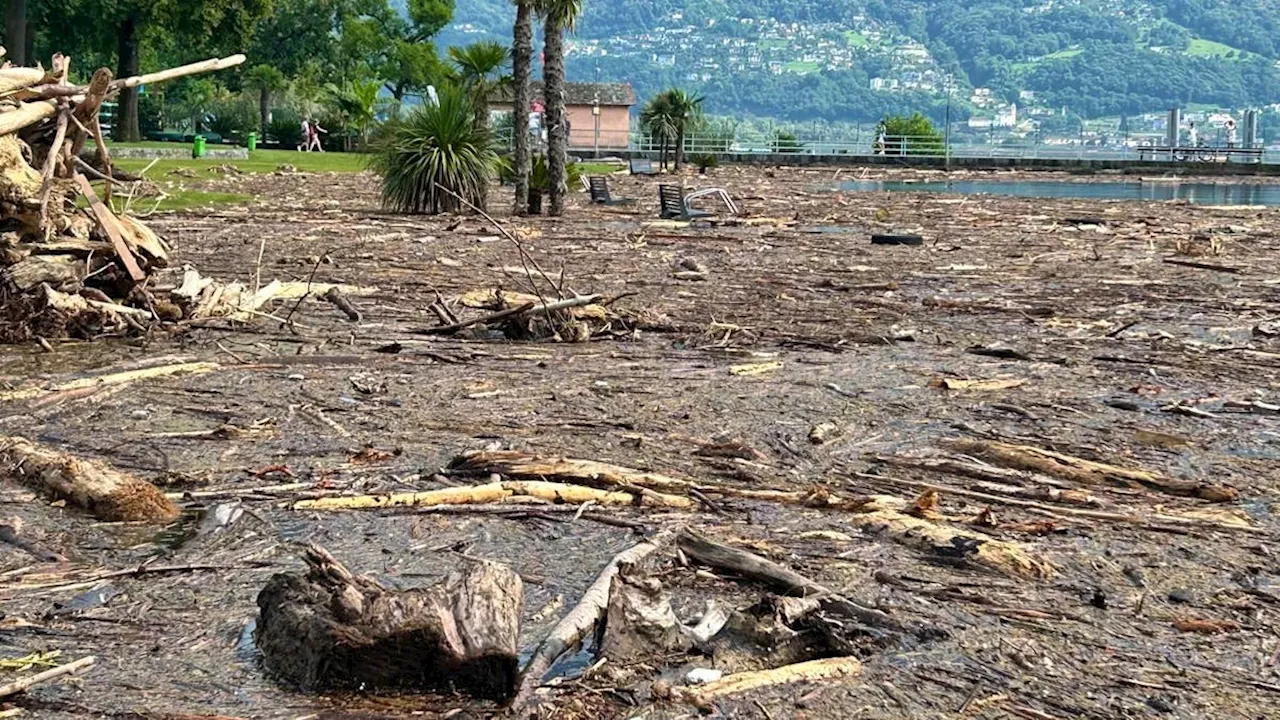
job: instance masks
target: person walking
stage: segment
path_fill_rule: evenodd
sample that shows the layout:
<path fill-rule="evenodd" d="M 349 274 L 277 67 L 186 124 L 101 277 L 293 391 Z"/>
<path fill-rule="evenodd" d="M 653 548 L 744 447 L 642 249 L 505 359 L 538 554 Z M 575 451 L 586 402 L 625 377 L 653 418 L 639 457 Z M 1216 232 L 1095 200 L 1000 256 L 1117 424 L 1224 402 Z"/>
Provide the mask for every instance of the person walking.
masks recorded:
<path fill-rule="evenodd" d="M 320 133 L 328 134 L 328 131 L 320 126 L 317 120 L 311 118 L 310 125 L 310 133 L 308 141 L 308 149 L 317 152 L 324 152 L 320 139 Z"/>
<path fill-rule="evenodd" d="M 1197 147 L 1199 144 L 1199 135 L 1194 121 L 1190 121 L 1188 133 L 1189 143 L 1189 147 Z"/>
<path fill-rule="evenodd" d="M 1224 125 L 1226 132 L 1226 138 L 1227 148 L 1234 148 L 1236 144 L 1236 123 L 1234 118 L 1228 118 Z"/>
<path fill-rule="evenodd" d="M 301 121 L 300 128 L 301 132 L 299 144 L 295 147 L 298 151 L 303 152 L 308 151 L 310 142 L 311 131 L 309 121 L 305 118 Z"/>

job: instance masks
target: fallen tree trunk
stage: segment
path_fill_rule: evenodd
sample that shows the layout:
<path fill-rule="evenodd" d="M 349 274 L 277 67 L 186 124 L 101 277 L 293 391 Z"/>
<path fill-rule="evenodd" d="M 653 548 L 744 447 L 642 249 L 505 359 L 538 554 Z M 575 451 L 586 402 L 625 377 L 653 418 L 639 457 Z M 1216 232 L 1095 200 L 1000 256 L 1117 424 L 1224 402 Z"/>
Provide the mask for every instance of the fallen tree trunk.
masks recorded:
<path fill-rule="evenodd" d="M 323 548 L 311 544 L 305 552 L 306 574 L 279 574 L 272 577 L 256 599 L 261 612 L 255 638 L 266 668 L 305 691 L 346 690 L 378 691 L 400 689 L 465 692 L 477 697 L 504 701 L 515 688 L 523 586 L 518 575 L 507 567 L 489 561 L 474 562 L 465 572 L 451 576 L 441 585 L 395 592 L 384 588 L 371 578 L 354 575 Z"/>
<path fill-rule="evenodd" d="M 945 526 L 889 508 L 868 513 L 851 515 L 850 522 L 871 533 L 885 535 L 904 545 L 916 548 L 937 556 L 964 560 L 1017 577 L 1042 580 L 1053 578 L 1054 570 L 1050 563 L 1034 556 L 1018 544 L 1000 540 L 972 531 Z"/>
<path fill-rule="evenodd" d="M 679 547 L 690 559 L 715 568 L 729 571 L 744 577 L 766 583 L 784 594 L 814 598 L 820 602 L 824 610 L 853 619 L 871 626 L 899 631 L 904 629 L 903 625 L 884 612 L 858 603 L 784 566 L 744 550 L 715 542 L 690 530 L 684 530 L 679 539 Z"/>
<path fill-rule="evenodd" d="M 293 510 L 352 510 L 490 503 L 521 496 L 533 497 L 557 503 L 581 504 L 592 501 L 602 505 L 657 507 L 684 509 L 696 509 L 696 503 L 688 498 L 649 491 L 609 492 L 570 484 L 534 481 L 509 481 L 473 486 L 450 488 L 414 493 L 319 498 L 299 501 L 293 504 Z"/>
<path fill-rule="evenodd" d="M 857 509 L 866 504 L 866 497 L 842 498 L 822 489 L 807 491 L 788 491 L 740 488 L 719 484 L 708 484 L 596 461 L 558 457 L 545 457 L 514 451 L 492 451 L 466 454 L 453 459 L 449 469 L 456 473 L 486 475 L 494 473 L 514 478 L 555 480 L 569 483 L 622 489 L 641 488 L 668 493 L 703 494 L 830 509 Z"/>
<path fill-rule="evenodd" d="M 153 485 L 140 479 L 120 473 L 104 463 L 75 458 L 17 437 L 0 436 L 0 473 L 72 503 L 107 521 L 165 521 L 175 519 L 179 513 L 178 508 Z"/>
<path fill-rule="evenodd" d="M 1031 446 L 978 440 L 959 439 L 946 442 L 947 447 L 963 453 L 976 456 L 1006 467 L 1034 471 L 1088 485 L 1109 484 L 1127 487 L 1143 487 L 1174 495 L 1199 498 L 1219 502 L 1238 499 L 1240 492 L 1231 486 L 1170 478 L 1154 471 L 1131 469 L 1092 461 Z"/>

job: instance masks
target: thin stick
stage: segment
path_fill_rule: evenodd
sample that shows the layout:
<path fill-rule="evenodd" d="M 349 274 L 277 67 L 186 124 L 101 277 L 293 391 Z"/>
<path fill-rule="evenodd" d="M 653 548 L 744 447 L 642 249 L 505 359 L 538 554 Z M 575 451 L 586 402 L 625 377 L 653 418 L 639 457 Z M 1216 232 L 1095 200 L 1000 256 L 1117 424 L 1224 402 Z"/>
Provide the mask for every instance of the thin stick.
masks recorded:
<path fill-rule="evenodd" d="M 92 666 L 96 661 L 95 656 L 89 656 L 79 660 L 44 671 L 28 677 L 17 680 L 0 687 L 0 698 L 6 697 L 22 692 L 31 687 L 66 675 L 77 673 Z"/>
<path fill-rule="evenodd" d="M 70 111 L 64 108 L 59 114 L 54 138 L 49 148 L 42 171 L 43 179 L 41 190 L 40 213 L 40 223 L 47 233 L 52 233 L 53 229 L 48 222 L 48 206 L 59 155 L 67 135 Z"/>
<path fill-rule="evenodd" d="M 533 692 L 541 683 L 544 676 L 558 658 L 580 643 L 594 628 L 605 612 L 612 580 L 618 574 L 620 565 L 635 563 L 657 550 L 671 535 L 667 532 L 647 541 L 638 544 L 616 555 L 586 591 L 578 605 L 554 627 L 540 644 L 523 671 L 517 692 L 509 707 L 509 714 L 516 715 L 521 713 L 531 700 Z"/>
<path fill-rule="evenodd" d="M 557 285 L 553 279 L 544 271 L 537 262 L 525 249 L 518 239 L 484 211 L 453 191 L 437 183 L 435 187 L 458 200 L 462 204 L 480 215 L 490 223 L 511 242 L 517 249 L 524 269 L 535 289 L 535 294 L 539 294 L 539 298 L 545 306 L 546 302 L 538 292 L 532 274 L 525 263 L 531 264 L 538 273 L 557 293 L 559 299 L 565 299 L 563 288 Z"/>

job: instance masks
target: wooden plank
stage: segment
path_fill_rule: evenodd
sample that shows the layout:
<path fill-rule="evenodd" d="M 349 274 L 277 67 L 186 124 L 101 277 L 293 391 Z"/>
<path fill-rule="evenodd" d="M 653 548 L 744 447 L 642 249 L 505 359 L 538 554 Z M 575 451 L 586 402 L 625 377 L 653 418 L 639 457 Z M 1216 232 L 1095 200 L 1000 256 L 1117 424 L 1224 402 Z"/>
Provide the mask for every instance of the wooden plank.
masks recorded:
<path fill-rule="evenodd" d="M 88 180 L 81 174 L 77 172 L 74 176 L 75 181 L 82 194 L 87 198 L 98 221 L 108 235 L 117 254 L 132 279 L 136 282 L 141 282 L 146 279 L 146 274 L 142 271 L 124 239 L 123 230 L 114 214 L 103 203 L 97 196 Z"/>

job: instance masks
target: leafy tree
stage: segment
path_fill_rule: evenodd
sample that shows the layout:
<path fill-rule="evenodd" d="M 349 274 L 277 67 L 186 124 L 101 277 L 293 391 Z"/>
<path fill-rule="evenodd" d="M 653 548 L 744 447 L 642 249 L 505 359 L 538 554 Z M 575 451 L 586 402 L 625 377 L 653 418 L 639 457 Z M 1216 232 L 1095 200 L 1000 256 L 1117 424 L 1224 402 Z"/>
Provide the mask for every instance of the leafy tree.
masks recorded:
<path fill-rule="evenodd" d="M 530 106 L 530 85 L 532 61 L 532 19 L 535 0 L 516 0 L 516 17 L 513 29 L 512 60 L 513 72 L 513 164 L 515 192 L 513 211 L 517 216 L 527 213 L 529 191 L 528 180 L 530 172 L 530 139 L 528 130 Z"/>
<path fill-rule="evenodd" d="M 487 127 L 489 112 L 488 107 L 490 96 L 511 80 L 503 74 L 510 55 L 509 50 L 501 44 L 494 41 L 482 41 L 463 47 L 450 47 L 448 53 L 462 88 L 468 92 L 476 113 L 476 124 Z"/>
<path fill-rule="evenodd" d="M 372 168 L 382 176 L 381 198 L 384 207 L 395 212 L 422 213 L 461 212 L 463 207 L 454 194 L 480 207 L 497 161 L 493 148 L 490 131 L 474 122 L 474 109 L 466 93 L 458 88 L 446 86 L 439 90 L 439 104 L 425 104 L 412 111 L 406 119 L 391 121 L 373 157 Z"/>
<path fill-rule="evenodd" d="M 259 92 L 259 100 L 260 128 L 265 140 L 271 116 L 271 102 L 272 94 L 287 87 L 287 82 L 283 73 L 275 67 L 268 65 L 256 65 L 247 72 L 246 79 L 246 86 Z"/>
<path fill-rule="evenodd" d="M 352 130 L 360 136 L 362 148 L 367 145 L 369 130 L 376 118 L 378 97 L 380 87 L 378 81 L 361 81 L 349 80 L 340 86 L 330 83 L 325 86 L 326 91 L 336 110 L 343 127 L 344 149 L 349 149 L 349 135 Z"/>
<path fill-rule="evenodd" d="M 886 153 L 890 155 L 921 154 L 940 154 L 944 149 L 944 138 L 927 117 L 917 112 L 910 115 L 898 115 L 884 118 L 883 122 L 886 139 Z"/>
<path fill-rule="evenodd" d="M 564 81 L 565 75 L 565 54 L 564 35 L 566 31 L 572 31 L 583 7 L 582 0 L 538 0 L 544 24 L 544 62 L 543 73 L 545 100 L 545 116 L 548 128 L 547 162 L 551 185 L 549 215 L 562 216 L 567 192 L 566 172 L 567 156 L 567 134 Z"/>
<path fill-rule="evenodd" d="M 455 0 L 409 0 L 406 8 L 407 18 L 388 4 L 387 0 L 354 0 L 354 7 L 347 8 L 340 14 L 339 27 L 342 75 L 349 79 L 365 72 L 377 78 L 393 97 L 398 108 L 407 94 L 422 92 L 427 86 L 441 81 L 446 71 L 431 41 L 451 19 Z"/>

